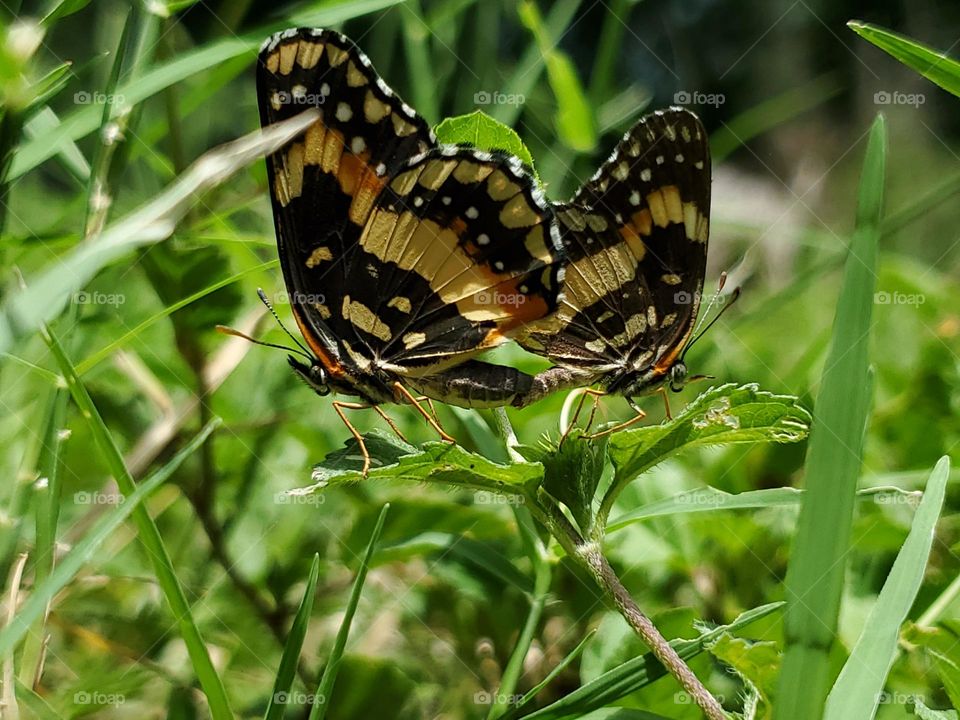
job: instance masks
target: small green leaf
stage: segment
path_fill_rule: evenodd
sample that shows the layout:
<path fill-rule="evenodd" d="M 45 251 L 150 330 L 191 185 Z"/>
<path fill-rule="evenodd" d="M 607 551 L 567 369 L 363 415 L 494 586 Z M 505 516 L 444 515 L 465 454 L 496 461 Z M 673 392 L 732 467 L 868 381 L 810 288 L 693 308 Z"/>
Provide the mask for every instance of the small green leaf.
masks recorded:
<path fill-rule="evenodd" d="M 445 119 L 434 129 L 438 139 L 441 143 L 458 144 L 467 144 L 482 150 L 494 151 L 499 149 L 519 158 L 529 169 L 533 170 L 533 160 L 529 150 L 514 130 L 496 120 L 482 111 L 476 110 L 470 113 Z"/>
<path fill-rule="evenodd" d="M 912 606 L 921 587 L 933 540 L 935 528 L 942 509 L 950 467 L 949 457 L 944 456 L 937 464 L 930 477 L 920 505 L 915 514 L 909 535 L 905 540 L 873 608 L 855 645 L 828 697 L 824 720 L 872 720 L 888 673 L 897 655 L 899 630 Z"/>
<path fill-rule="evenodd" d="M 750 686 L 756 690 L 762 700 L 769 706 L 776 691 L 776 685 L 780 664 L 780 653 L 777 643 L 769 641 L 756 642 L 726 634 L 707 647 L 710 653 L 729 666 Z"/>
<path fill-rule="evenodd" d="M 923 44 L 912 39 L 877 26 L 857 21 L 852 21 L 847 24 L 852 30 L 868 41 L 939 86 L 956 96 L 960 97 L 960 62 Z"/>
<path fill-rule="evenodd" d="M 602 437 L 595 441 L 584 441 L 578 428 L 573 430 L 559 449 L 553 444 L 547 447 L 518 446 L 517 450 L 529 461 L 542 463 L 544 470 L 543 488 L 571 511 L 583 534 L 589 534 L 593 524 L 593 505 L 595 493 L 607 461 L 607 443 L 609 436 Z"/>
<path fill-rule="evenodd" d="M 914 697 L 912 701 L 912 708 L 910 708 L 914 715 L 922 720 L 958 720 L 958 713 L 954 710 L 934 710 L 927 707 L 920 697 Z"/>
<path fill-rule="evenodd" d="M 500 465 L 468 451 L 458 445 L 442 442 L 427 442 L 419 448 L 405 443 L 394 435 L 381 431 L 374 431 L 363 436 L 373 462 L 367 477 L 372 480 L 398 480 L 439 483 L 476 490 L 481 490 L 521 497 L 527 487 L 538 484 L 543 476 L 543 467 L 538 463 L 514 463 L 510 465 Z M 361 472 L 363 458 L 355 442 L 351 439 L 343 449 L 331 454 L 313 469 L 313 486 L 292 491 L 291 494 L 307 494 L 335 485 L 358 482 L 364 479 Z"/>
<path fill-rule="evenodd" d="M 944 690 L 955 708 L 960 707 L 960 633 L 955 623 L 945 622 L 934 628 L 926 628 L 912 626 L 903 634 L 906 641 L 924 648 L 941 680 Z"/>
<path fill-rule="evenodd" d="M 622 431 L 611 436 L 609 443 L 609 454 L 616 470 L 614 481 L 603 500 L 599 516 L 600 522 L 605 522 L 613 503 L 623 488 L 639 475 L 684 448 L 709 445 L 762 442 L 796 442 L 806 437 L 811 419 L 810 415 L 793 396 L 777 395 L 759 390 L 755 383 L 739 386 L 731 383 L 709 389 L 700 395 L 672 420 L 653 426 L 647 426 Z"/>

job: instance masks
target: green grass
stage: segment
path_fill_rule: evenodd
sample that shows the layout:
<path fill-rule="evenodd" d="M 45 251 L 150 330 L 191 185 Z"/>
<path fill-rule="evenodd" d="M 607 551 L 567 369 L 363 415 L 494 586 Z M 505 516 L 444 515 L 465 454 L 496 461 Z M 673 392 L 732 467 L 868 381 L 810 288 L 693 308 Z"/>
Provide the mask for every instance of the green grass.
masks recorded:
<path fill-rule="evenodd" d="M 802 9 L 734 2 L 719 5 L 449 0 L 339 0 L 293 4 L 200 4 L 186 0 L 161 13 L 108 3 L 52 2 L 35 11 L 43 38 L 0 13 L 0 251 L 5 272 L 0 305 L 0 548 L 6 599 L 18 599 L 0 631 L 5 710 L 23 717 L 318 718 L 618 718 L 698 720 L 701 711 L 594 582 L 599 550 L 625 589 L 732 718 L 951 718 L 960 706 L 960 563 L 956 460 L 960 439 L 960 299 L 955 115 L 959 73 L 950 33 L 960 19 L 953 7 L 903 11 L 902 23 L 877 15 L 842 26 L 862 8 Z M 709 292 L 721 268 L 745 288 L 741 300 L 688 355 L 691 371 L 718 376 L 671 399 L 675 418 L 666 423 L 657 397 L 642 401 L 650 420 L 594 445 L 573 437 L 555 453 L 563 396 L 505 414 L 438 408 L 458 446 L 442 444 L 409 408 L 388 408 L 410 443 L 390 435 L 372 412 L 353 415 L 379 464 L 360 479 L 355 450 L 329 405 L 295 380 L 281 354 L 215 333 L 216 324 L 232 325 L 272 343 L 288 341 L 257 302 L 261 286 L 287 322 L 262 155 L 297 129 L 259 136 L 251 67 L 257 47 L 269 32 L 292 25 L 333 25 L 358 41 L 388 83 L 433 123 L 441 140 L 511 150 L 533 167 L 550 199 L 568 198 L 644 109 L 671 105 L 678 90 L 724 98 L 695 108 L 710 130 L 715 173 Z M 545 363 L 507 347 L 494 358 L 532 372 Z M 604 398 L 597 422 L 623 420 L 631 412 L 620 399 Z M 925 99 L 917 106 L 870 102 L 880 91 Z M 86 103 L 97 93 L 117 103 Z"/>

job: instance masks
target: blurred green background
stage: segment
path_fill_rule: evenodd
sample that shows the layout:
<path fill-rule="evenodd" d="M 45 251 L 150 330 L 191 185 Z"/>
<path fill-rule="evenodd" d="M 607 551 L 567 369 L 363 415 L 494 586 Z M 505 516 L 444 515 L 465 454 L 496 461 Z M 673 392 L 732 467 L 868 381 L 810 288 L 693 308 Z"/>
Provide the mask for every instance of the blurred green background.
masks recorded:
<path fill-rule="evenodd" d="M 960 258 L 960 102 L 868 44 L 845 26 L 851 18 L 875 22 L 950 53 L 958 40 L 960 6 L 946 3 L 564 0 L 534 4 L 481 0 L 321 3 L 159 1 L 137 4 L 102 1 L 3 5 L 3 150 L 15 153 L 3 196 L 2 282 L 8 294 L 93 234 L 156 196 L 204 151 L 258 127 L 252 68 L 260 39 L 282 26 L 336 22 L 370 57 L 383 78 L 431 122 L 480 109 L 515 128 L 530 150 L 551 199 L 569 197 L 644 110 L 681 103 L 701 114 L 715 153 L 708 289 L 724 269 L 745 293 L 687 359 L 693 371 L 798 396 L 812 406 L 835 310 L 842 262 L 855 215 L 856 185 L 870 122 L 881 111 L 889 120 L 887 204 L 872 336 L 876 383 L 862 485 L 915 488 L 943 453 L 958 459 L 960 416 L 958 265 Z M 258 304 L 255 288 L 263 287 L 287 320 L 263 164 L 259 161 L 196 201 L 170 240 L 130 252 L 97 276 L 54 323 L 136 479 L 162 464 L 213 416 L 225 423 L 148 503 L 238 716 L 262 715 L 279 661 L 283 633 L 300 599 L 312 554 L 321 556 L 320 586 L 305 646 L 303 676 L 314 676 L 331 646 L 359 558 L 382 502 L 393 502 L 379 554 L 364 591 L 329 717 L 482 718 L 528 610 L 526 594 L 456 547 L 464 537 L 530 571 L 510 507 L 486 495 L 370 482 L 297 501 L 279 493 L 310 483 L 310 468 L 349 436 L 329 405 L 298 382 L 281 354 L 216 334 L 214 324 L 230 324 L 278 343 L 284 337 Z M 113 534 L 88 566 L 54 599 L 44 632 L 50 634 L 37 693 L 61 716 L 204 718 L 206 712 L 181 640 L 132 528 Z M 657 519 L 611 534 L 607 547 L 627 587 L 670 637 L 690 633 L 692 617 L 727 623 L 743 610 L 780 598 L 797 510 L 786 508 Z M 9 578 L 20 552 L 28 552 L 22 592 L 29 593 L 38 559 L 35 514 L 43 492 L 42 447 L 61 442 L 58 552 L 64 552 L 120 500 L 86 426 L 71 412 L 61 437 L 43 435 L 57 370 L 43 341 L 22 338 L 0 362 L 0 577 Z M 521 691 L 536 683 L 594 627 L 601 628 L 583 656 L 542 694 L 546 703 L 637 651 L 621 620 L 604 608 L 589 580 L 561 563 L 521 681 Z M 706 485 L 733 492 L 798 484 L 803 444 L 700 451 L 659 466 L 623 495 L 623 510 Z M 909 503 L 860 503 L 840 635 L 853 641 L 910 525 Z M 923 652 L 911 651 L 896 662 L 879 718 L 909 717 L 904 696 L 920 694 L 933 706 L 948 707 L 941 676 Z M 952 484 L 915 616 L 920 616 L 956 576 L 960 495 Z M 488 413 L 440 408 L 445 427 L 466 446 L 506 461 Z M 700 717 L 667 678 L 625 702 L 679 719 Z M 556 431 L 562 396 L 510 414 L 522 442 Z M 68 61 L 50 96 L 22 113 L 14 112 L 27 85 Z M 694 666 L 735 710 L 739 687 L 703 657 Z M 433 439 L 411 410 L 391 407 L 390 413 L 413 440 Z M 507 347 L 495 355 L 531 371 L 544 363 Z M 780 640 L 780 626 L 773 618 L 752 632 L 757 639 Z M 629 417 L 622 399 L 602 403 L 609 417 Z M 383 425 L 372 412 L 351 417 L 361 430 Z M 960 620 L 950 594 L 938 618 Z M 656 422 L 663 412 L 655 398 L 645 406 Z M 125 26 L 129 29 L 121 64 L 114 66 Z M 698 393 L 696 385 L 673 400 L 676 407 Z M 303 705 L 290 704 L 288 717 L 306 717 Z M 174 305 L 198 292 L 202 297 L 171 313 Z M 100 119 L 109 110 L 106 146 Z"/>

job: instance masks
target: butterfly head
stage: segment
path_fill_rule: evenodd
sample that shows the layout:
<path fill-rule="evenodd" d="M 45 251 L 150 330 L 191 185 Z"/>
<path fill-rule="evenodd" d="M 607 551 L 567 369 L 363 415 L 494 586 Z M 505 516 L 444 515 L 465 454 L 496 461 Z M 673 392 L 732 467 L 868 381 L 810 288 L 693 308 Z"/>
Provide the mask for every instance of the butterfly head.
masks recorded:
<path fill-rule="evenodd" d="M 303 362 L 292 355 L 288 357 L 288 362 L 301 379 L 319 395 L 324 397 L 332 391 L 328 374 L 321 364 L 317 360 L 309 364 Z"/>

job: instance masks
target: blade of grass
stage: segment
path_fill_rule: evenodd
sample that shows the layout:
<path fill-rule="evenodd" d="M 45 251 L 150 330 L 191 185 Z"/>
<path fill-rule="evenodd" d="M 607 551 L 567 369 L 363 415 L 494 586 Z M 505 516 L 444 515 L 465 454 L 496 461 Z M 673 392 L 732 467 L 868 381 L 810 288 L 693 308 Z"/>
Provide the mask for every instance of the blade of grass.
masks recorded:
<path fill-rule="evenodd" d="M 35 588 L 42 586 L 54 569 L 56 554 L 56 535 L 59 516 L 61 491 L 60 486 L 60 454 L 62 446 L 61 430 L 65 427 L 68 394 L 63 387 L 54 387 L 50 392 L 44 419 L 40 452 L 37 464 L 38 481 L 35 485 L 35 539 L 33 555 L 33 584 Z M 34 622 L 21 655 L 19 679 L 29 687 L 34 687 L 38 679 L 45 650 L 45 624 L 48 607 L 45 603 L 44 610 Z"/>
<path fill-rule="evenodd" d="M 314 554 L 303 597 L 290 630 L 282 655 L 271 697 L 264 716 L 265 720 L 279 720 L 283 717 L 286 707 L 279 699 L 291 689 L 296 673 L 299 658 L 308 627 L 315 596 L 319 573 L 319 554 Z"/>
<path fill-rule="evenodd" d="M 386 503 L 381 510 L 361 563 L 332 649 L 319 684 L 308 720 L 321 720 L 325 717 L 342 658 L 346 642 L 366 577 L 372 555 L 379 540 L 390 505 Z"/>
<path fill-rule="evenodd" d="M 160 320 L 218 290 L 234 283 L 249 275 L 274 267 L 279 264 L 279 260 L 271 260 L 244 270 L 214 283 L 166 307 L 140 323 L 104 347 L 94 352 L 76 365 L 77 373 L 81 376 L 128 343 L 142 332 Z"/>
<path fill-rule="evenodd" d="M 956 96 L 960 97 L 960 62 L 921 43 L 908 37 L 892 32 L 881 27 L 860 21 L 849 21 L 848 27 L 866 40 L 925 77 L 932 82 Z"/>
<path fill-rule="evenodd" d="M 523 664 L 533 640 L 545 606 L 552 577 L 551 566 L 546 557 L 538 556 L 535 566 L 535 578 L 530 608 L 526 620 L 502 675 L 500 685 L 495 694 L 487 716 L 488 720 L 494 720 L 502 716 L 513 703 L 517 685 L 523 670 Z"/>
<path fill-rule="evenodd" d="M 720 162 L 736 149 L 751 139 L 819 105 L 839 93 L 843 86 L 836 76 L 828 73 L 820 76 L 802 85 L 775 96 L 739 114 L 712 133 L 710 140 L 711 154 L 715 163 Z"/>
<path fill-rule="evenodd" d="M 207 699 L 211 715 L 214 720 L 228 720 L 233 717 L 223 684 L 214 667 L 201 634 L 195 622 L 190 605 L 179 581 L 160 533 L 150 514 L 142 504 L 135 504 L 131 513 L 138 530 L 138 536 L 147 553 L 159 585 L 166 599 L 188 651 L 194 671 Z M 59 366 L 74 401 L 89 426 L 97 447 L 123 495 L 129 499 L 135 495 L 137 487 L 109 430 L 57 338 L 44 326 L 41 333 Z"/>
<path fill-rule="evenodd" d="M 798 530 L 786 580 L 787 610 L 784 623 L 786 647 L 774 720 L 811 720 L 821 717 L 829 686 L 829 649 L 835 641 L 845 570 L 845 558 L 850 546 L 857 482 L 861 468 L 864 431 L 870 400 L 869 343 L 884 184 L 886 128 L 882 115 L 878 117 L 871 130 L 861 177 L 856 227 L 848 256 L 833 331 L 833 338 L 816 404 L 806 465 L 807 490 L 798 522 Z"/>
<path fill-rule="evenodd" d="M 404 0 L 343 0 L 338 2 L 328 3 L 323 7 L 294 14 L 285 20 L 265 25 L 242 36 L 234 36 L 204 45 L 198 49 L 181 53 L 177 57 L 146 72 L 131 83 L 121 84 L 118 91 L 130 105 L 138 104 L 176 83 L 217 66 L 243 54 L 248 53 L 252 62 L 257 48 L 267 35 L 288 25 L 330 26 L 361 15 L 377 11 L 399 3 Z M 11 180 L 34 168 L 69 145 L 93 132 L 99 127 L 100 109 L 97 105 L 87 105 L 66 116 L 58 126 L 33 138 L 19 149 L 10 170 Z"/>
<path fill-rule="evenodd" d="M 400 9 L 405 52 L 410 78 L 413 102 L 419 113 L 432 125 L 439 120 L 438 95 L 430 52 L 431 31 L 423 19 L 419 0 L 408 0 Z"/>
<path fill-rule="evenodd" d="M 526 97 L 533 91 L 544 68 L 544 57 L 536 43 L 531 43 L 521 57 L 514 70 L 503 86 L 503 94 Z M 583 0 L 558 0 L 551 8 L 543 24 L 547 36 L 553 38 L 562 37 L 573 20 Z M 490 109 L 490 115 L 505 125 L 513 126 L 523 109 L 523 103 L 500 103 Z"/>
<path fill-rule="evenodd" d="M 950 468 L 950 457 L 944 456 L 937 464 L 931 474 L 908 535 L 865 623 L 864 628 L 830 693 L 827 702 L 825 720 L 872 720 L 877 710 L 888 673 L 897 655 L 899 630 L 911 608 L 921 587 L 934 537 L 934 531 L 942 509 Z"/>
<path fill-rule="evenodd" d="M 41 617 L 48 602 L 71 581 L 80 569 L 90 561 L 102 543 L 130 516 L 133 511 L 177 470 L 187 458 L 191 456 L 220 424 L 219 418 L 202 429 L 173 458 L 139 484 L 134 492 L 126 496 L 124 501 L 102 516 L 81 541 L 75 545 L 46 580 L 36 585 L 32 593 L 20 608 L 14 623 L 0 632 L 0 655 L 6 653 L 21 640 L 31 624 Z"/>
<path fill-rule="evenodd" d="M 0 353 L 7 351 L 17 337 L 27 334 L 58 314 L 73 294 L 81 288 L 101 269 L 134 248 L 161 240 L 173 233 L 176 223 L 195 202 L 198 194 L 225 181 L 230 175 L 283 145 L 304 130 L 316 117 L 316 111 L 309 111 L 262 131 L 257 131 L 206 153 L 160 195 L 123 219 L 111 224 L 94 240 L 79 246 L 44 271 L 23 290 L 10 295 L 0 308 Z"/>

